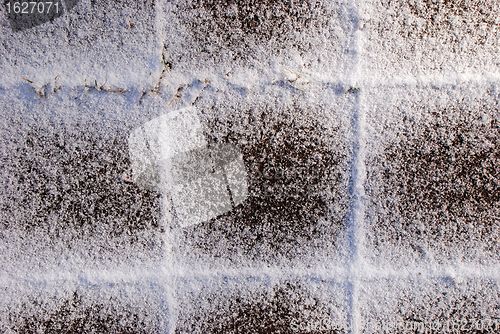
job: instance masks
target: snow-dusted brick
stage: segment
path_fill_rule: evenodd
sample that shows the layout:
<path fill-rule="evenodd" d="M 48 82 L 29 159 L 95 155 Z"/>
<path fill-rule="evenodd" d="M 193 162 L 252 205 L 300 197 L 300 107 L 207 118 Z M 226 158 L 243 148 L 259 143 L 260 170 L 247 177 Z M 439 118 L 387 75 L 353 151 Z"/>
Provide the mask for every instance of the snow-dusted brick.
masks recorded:
<path fill-rule="evenodd" d="M 62 89 L 41 98 L 30 85 L 25 84 L 8 90 L 0 90 L 0 161 L 2 167 L 0 173 L 0 224 L 1 228 L 0 243 L 1 252 L 0 267 L 7 272 L 43 271 L 55 268 L 67 268 L 71 270 L 81 270 L 90 267 L 130 265 L 139 263 L 147 268 L 150 262 L 158 259 L 162 254 L 160 212 L 160 192 L 142 188 L 127 180 L 130 167 L 127 140 L 130 132 L 144 122 L 157 116 L 161 109 L 145 102 L 142 106 L 130 104 L 131 95 L 93 91 Z"/>
<path fill-rule="evenodd" d="M 367 1 L 360 11 L 363 41 L 361 45 L 363 49 L 361 59 L 362 73 L 366 76 L 382 77 L 393 76 L 465 73 L 479 73 L 490 74 L 494 72 L 498 73 L 500 64 L 498 55 L 500 51 L 499 42 L 500 38 L 499 19 L 500 12 L 497 0 L 475 0 L 453 1 L 437 0 L 433 1 L 419 0 L 398 1 L 386 0 Z"/>
<path fill-rule="evenodd" d="M 259 279 L 249 279 L 237 280 L 220 278 L 221 280 L 211 279 L 204 282 L 197 280 L 186 281 L 178 285 L 177 296 L 177 319 L 176 333 L 299 333 L 349 333 L 348 308 L 348 301 L 345 286 L 339 283 L 303 280 L 282 280 L 271 282 Z"/>
<path fill-rule="evenodd" d="M 166 333 L 170 322 L 169 315 L 169 304 L 165 297 L 165 289 L 159 284 L 155 282 L 146 282 L 122 284 L 95 283 L 87 285 L 61 281 L 52 282 L 43 280 L 35 282 L 33 277 L 32 281 L 0 287 L 2 294 L 0 301 L 0 332 L 5 333 L 134 333 Z"/>
<path fill-rule="evenodd" d="M 362 332 L 367 334 L 376 333 L 392 334 L 421 333 L 497 333 L 500 328 L 498 305 L 499 293 L 497 281 L 479 278 L 469 279 L 446 277 L 432 279 L 418 278 L 410 280 L 385 279 L 363 282 L 360 297 Z"/>
<path fill-rule="evenodd" d="M 284 260 L 309 261 L 312 257 L 319 261 L 324 255 L 334 259 L 343 252 L 349 197 L 348 188 L 352 138 L 349 128 L 354 99 L 351 93 L 320 86 L 304 92 L 276 85 L 256 91 L 235 89 L 220 93 L 217 97 L 208 92 L 213 89 L 209 88 L 197 100 L 195 104 L 203 118 L 209 146 L 218 145 L 231 145 L 241 152 L 248 185 L 248 197 L 228 213 L 195 226 L 179 229 L 177 252 L 181 263 L 188 263 L 192 260 L 203 266 L 223 264 L 240 266 L 249 261 L 262 261 L 269 264 L 276 264 Z"/>
<path fill-rule="evenodd" d="M 156 10 L 154 1 L 147 0 L 141 1 L 130 0 L 124 1 L 101 1 L 81 0 L 70 10 L 53 20 L 37 26 L 14 32 L 6 14 L 7 8 L 2 4 L 0 11 L 0 67 L 2 71 L 0 83 L 5 84 L 16 83 L 26 80 L 42 85 L 49 83 L 55 85 L 84 86 L 104 86 L 116 89 L 131 87 L 143 88 L 153 86 L 161 71 L 161 46 L 155 24 Z"/>
<path fill-rule="evenodd" d="M 451 263 L 466 261 L 481 263 L 498 261 L 498 219 L 499 215 L 498 198 L 499 175 L 498 106 L 498 89 L 496 85 L 463 84 L 458 86 L 446 85 L 437 87 L 421 86 L 412 88 L 376 89 L 367 92 L 363 106 L 367 114 L 366 185 L 366 235 L 368 250 L 366 255 L 376 262 L 390 262 L 405 263 L 417 261 L 433 261 Z"/>
<path fill-rule="evenodd" d="M 164 35 L 165 55 L 173 70 L 194 73 L 214 72 L 224 77 L 233 75 L 241 67 L 253 69 L 260 73 L 262 80 L 276 72 L 313 72 L 322 76 L 341 77 L 349 67 L 351 58 L 350 51 L 351 32 L 354 26 L 350 5 L 344 1 L 307 0 L 295 1 L 248 1 L 180 0 L 170 1 L 164 0 L 162 12 Z"/>

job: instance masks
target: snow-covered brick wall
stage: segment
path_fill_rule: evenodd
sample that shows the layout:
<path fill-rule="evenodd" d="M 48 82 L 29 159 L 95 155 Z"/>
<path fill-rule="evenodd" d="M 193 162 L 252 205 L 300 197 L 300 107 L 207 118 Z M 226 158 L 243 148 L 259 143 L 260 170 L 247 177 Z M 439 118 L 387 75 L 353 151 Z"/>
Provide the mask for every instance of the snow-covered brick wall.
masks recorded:
<path fill-rule="evenodd" d="M 499 193 L 500 7 L 495 0 L 59 0 L 64 12 L 17 21 L 23 14 L 13 15 L 15 0 L 0 2 L 0 333 L 267 333 L 496 333 L 500 332 Z"/>

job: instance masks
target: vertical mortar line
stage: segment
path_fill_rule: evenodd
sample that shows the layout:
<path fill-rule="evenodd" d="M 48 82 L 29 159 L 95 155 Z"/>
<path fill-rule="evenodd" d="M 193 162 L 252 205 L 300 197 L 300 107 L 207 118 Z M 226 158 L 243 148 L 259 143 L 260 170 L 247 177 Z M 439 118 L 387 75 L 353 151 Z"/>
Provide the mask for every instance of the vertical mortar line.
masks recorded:
<path fill-rule="evenodd" d="M 349 222 L 349 243 L 351 254 L 349 272 L 349 276 L 351 296 L 351 325 L 352 333 L 360 333 L 359 325 L 361 321 L 359 311 L 359 286 L 361 278 L 360 274 L 363 258 L 363 251 L 364 231 L 363 227 L 364 221 L 364 184 L 366 172 L 364 163 L 365 151 L 365 137 L 364 139 L 365 117 L 363 111 L 361 93 L 357 91 L 354 96 L 355 102 L 352 122 L 353 132 L 355 135 L 353 146 L 353 159 L 351 167 L 351 173 L 352 177 L 350 190 L 351 196 L 351 202 Z"/>
<path fill-rule="evenodd" d="M 359 302 L 360 276 L 359 277 L 362 254 L 363 238 L 364 205 L 363 201 L 364 195 L 365 165 L 365 140 L 364 136 L 365 122 L 365 116 L 363 112 L 359 77 L 361 48 L 360 23 L 360 11 L 359 7 L 361 0 L 351 0 L 349 3 L 348 14 L 352 24 L 351 39 L 348 46 L 349 50 L 352 55 L 352 66 L 347 78 L 348 93 L 351 93 L 354 99 L 351 122 L 351 127 L 353 136 L 351 170 L 351 177 L 349 189 L 350 199 L 350 205 L 348 223 L 348 245 L 350 253 L 349 270 L 347 287 L 349 295 L 350 329 L 353 334 L 361 333 L 361 319 Z"/>
<path fill-rule="evenodd" d="M 161 310 L 167 313 L 168 318 L 166 326 L 163 328 L 167 334 L 175 332 L 177 320 L 177 301 L 176 297 L 177 281 L 174 254 L 172 242 L 175 239 L 173 233 L 173 226 L 165 226 L 165 235 L 163 239 L 165 244 L 165 251 L 163 255 L 164 262 L 160 267 L 161 286 L 165 289 L 166 310 Z M 161 82 L 165 64 L 163 64 L 164 56 L 164 43 L 165 37 L 163 24 L 165 21 L 165 15 L 164 0 L 153 0 L 151 4 L 154 8 L 154 29 L 157 41 L 158 53 L 158 59 L 161 69 L 159 72 L 158 82 Z M 169 195 L 163 193 L 161 201 L 161 219 L 163 224 L 169 223 L 173 223 L 172 219 L 167 219 L 168 216 L 175 217 L 172 200 Z M 164 181 L 160 185 L 164 187 Z"/>

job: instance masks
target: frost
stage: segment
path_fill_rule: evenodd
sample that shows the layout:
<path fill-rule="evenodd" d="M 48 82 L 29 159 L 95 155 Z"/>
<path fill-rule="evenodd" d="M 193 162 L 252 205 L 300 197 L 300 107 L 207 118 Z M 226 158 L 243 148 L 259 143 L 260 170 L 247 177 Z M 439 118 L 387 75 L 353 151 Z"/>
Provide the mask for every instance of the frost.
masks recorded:
<path fill-rule="evenodd" d="M 25 84 L 0 96 L 1 105 L 0 142 L 1 179 L 2 185 L 0 193 L 2 238 L 0 245 L 2 252 L 1 266 L 6 272 L 24 273 L 30 270 L 42 273 L 61 267 L 71 271 L 114 264 L 118 265 L 150 262 L 161 255 L 160 192 L 144 189 L 126 181 L 123 177 L 129 171 L 129 160 L 127 147 L 127 136 L 131 130 L 155 115 L 140 107 L 130 105 L 124 95 L 103 95 L 98 92 L 85 93 L 69 90 L 61 90 L 59 95 L 40 99 L 30 86 Z"/>
<path fill-rule="evenodd" d="M 495 20 L 499 13 L 498 6 L 494 0 L 452 1 L 424 1 L 420 0 L 400 1 L 379 0 L 363 2 L 363 12 L 369 13 L 370 17 L 363 29 L 363 54 L 361 58 L 364 76 L 387 77 L 388 73 L 398 76 L 411 75 L 425 75 L 441 73 L 497 73 L 500 65 L 498 58 L 500 33 Z"/>
<path fill-rule="evenodd" d="M 0 333 L 354 333 L 476 332 L 498 333 L 498 150 L 498 9 L 492 0 L 443 1 L 211 0 L 107 1 L 81 0 L 67 13 L 35 27 L 14 33 L 0 4 Z"/>
<path fill-rule="evenodd" d="M 168 312 L 161 287 L 153 283 L 149 288 L 142 285 L 130 285 L 126 286 L 106 285 L 75 286 L 67 283 L 62 283 L 56 288 L 26 284 L 18 286 L 19 290 L 14 295 L 13 291 L 3 291 L 0 303 L 0 330 L 4 333 L 128 333 L 162 333 L 168 328 L 168 320 L 165 316 Z"/>
<path fill-rule="evenodd" d="M 256 261 L 271 265 L 306 257 L 313 263 L 327 255 L 341 259 L 345 254 L 345 242 L 341 241 L 345 234 L 345 219 L 348 208 L 348 176 L 345 171 L 349 163 L 350 153 L 348 116 L 353 107 L 351 94 L 337 93 L 320 86 L 308 93 L 283 90 L 278 87 L 267 87 L 265 91 L 241 93 L 238 89 L 229 90 L 216 99 L 211 93 L 202 94 L 195 105 L 199 109 L 206 127 L 207 139 L 210 146 L 229 145 L 236 148 L 242 155 L 248 182 L 248 197 L 231 211 L 195 227 L 178 230 L 178 260 L 183 263 L 194 261 L 194 264 L 206 266 L 231 265 L 242 266 Z"/>
<path fill-rule="evenodd" d="M 409 281 L 396 281 L 390 280 L 370 281 L 363 284 L 362 312 L 365 322 L 363 328 L 363 333 L 422 333 L 426 332 L 455 333 L 471 333 L 475 332 L 488 333 L 495 333 L 499 327 L 497 306 L 499 296 L 497 282 L 479 279 L 456 282 L 452 279 L 421 279 L 417 278 Z"/>
<path fill-rule="evenodd" d="M 102 85 L 119 88 L 147 88 L 152 86 L 160 72 L 161 46 L 157 39 L 158 34 L 155 30 L 155 5 L 153 1 L 138 2 L 134 1 L 117 2 L 113 1 L 99 1 L 81 0 L 72 10 L 53 20 L 30 29 L 14 32 L 4 13 L 5 8 L 2 3 L 0 15 L 0 68 L 2 68 L 2 84 L 17 84 L 24 80 L 34 82 L 40 85 L 50 84 L 56 86 L 65 85 L 69 86 Z"/>
<path fill-rule="evenodd" d="M 369 198 L 367 216 L 369 245 L 378 251 L 372 255 L 374 259 L 385 261 L 391 258 L 397 261 L 436 261 L 442 263 L 461 261 L 497 261 L 498 209 L 496 203 L 498 154 L 497 125 L 498 115 L 497 96 L 490 86 L 469 86 L 463 85 L 459 88 L 443 87 L 439 90 L 428 87 L 418 88 L 404 95 L 402 89 L 369 91 L 371 104 L 368 113 L 368 121 L 372 127 L 368 137 L 369 148 L 366 161 L 369 177 L 365 183 Z M 385 96 L 381 100 L 376 96 Z M 399 249 L 404 246 L 404 252 Z"/>
<path fill-rule="evenodd" d="M 209 281 L 205 284 L 200 282 L 187 282 L 181 285 L 183 290 L 180 300 L 177 328 L 179 333 L 212 333 L 216 332 L 227 333 L 272 333 L 285 332 L 312 333 L 316 332 L 333 333 L 348 333 L 346 294 L 342 284 L 305 281 L 293 281 L 286 280 L 270 283 L 258 280 L 246 281 L 238 281 L 230 280 L 221 286 L 217 281 Z M 195 321 L 202 317 L 204 322 Z"/>
<path fill-rule="evenodd" d="M 312 71 L 320 75 L 329 75 L 336 78 L 343 75 L 351 59 L 346 55 L 345 48 L 348 43 L 351 24 L 347 15 L 349 5 L 342 1 L 313 1 L 309 0 L 292 2 L 267 0 L 261 1 L 203 1 L 195 0 L 177 1 L 163 1 L 162 21 L 165 47 L 169 62 L 174 65 L 174 71 L 181 71 L 196 75 L 207 70 L 223 75 L 237 76 L 242 69 L 253 69 L 259 72 L 257 80 L 262 81 L 280 71 L 280 67 L 303 71 Z"/>

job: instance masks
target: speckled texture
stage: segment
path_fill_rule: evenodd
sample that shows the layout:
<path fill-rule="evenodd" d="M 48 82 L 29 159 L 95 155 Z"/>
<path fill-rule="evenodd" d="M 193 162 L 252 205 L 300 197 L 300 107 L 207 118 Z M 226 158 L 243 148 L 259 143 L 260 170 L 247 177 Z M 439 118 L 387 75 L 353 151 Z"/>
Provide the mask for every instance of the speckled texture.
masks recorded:
<path fill-rule="evenodd" d="M 298 260 L 302 257 L 320 258 L 324 256 L 337 257 L 345 256 L 345 223 L 349 208 L 348 187 L 349 177 L 345 172 L 348 168 L 351 155 L 350 116 L 353 106 L 353 95 L 347 92 L 321 91 L 325 96 L 319 97 L 312 92 L 308 94 L 274 87 L 270 87 L 264 92 L 242 94 L 237 90 L 227 94 L 221 99 L 214 100 L 211 93 L 205 94 L 196 103 L 205 119 L 207 136 L 210 144 L 233 144 L 242 152 L 248 180 L 248 198 L 230 212 L 197 226 L 181 230 L 180 252 L 191 257 L 195 255 L 201 259 L 208 258 L 218 262 L 222 260 L 238 266 L 248 262 L 258 261 L 273 265 L 288 260 Z"/>
<path fill-rule="evenodd" d="M 498 94 L 496 86 L 464 86 L 460 88 L 446 86 L 439 89 L 428 87 L 419 88 L 403 95 L 400 89 L 378 90 L 368 93 L 373 98 L 368 114 L 369 134 L 367 138 L 368 145 L 366 190 L 369 197 L 366 219 L 370 254 L 374 261 L 386 261 L 392 258 L 395 262 L 418 261 L 437 261 L 443 263 L 459 261 L 498 261 L 498 201 L 499 183 L 498 166 L 500 162 L 498 140 L 499 133 L 498 120 L 500 116 L 498 106 Z M 375 102 L 377 96 L 385 97 Z"/>
<path fill-rule="evenodd" d="M 499 333 L 498 183 L 499 51 L 498 8 L 493 0 L 372 1 L 354 0 L 241 0 L 65 1 L 76 5 L 69 12 L 41 25 L 13 33 L 0 3 L 0 333 L 168 333 L 239 334 L 433 333 Z M 160 126 L 161 132 L 151 129 L 180 110 L 189 110 L 184 126 Z M 151 142 L 134 145 L 130 135 L 145 127 Z M 219 154 L 238 158 L 237 167 L 220 168 Z"/>
<path fill-rule="evenodd" d="M 103 1 L 81 0 L 72 10 L 52 21 L 30 29 L 13 32 L 5 16 L 5 7 L 0 5 L 0 67 L 2 71 L 3 83 L 15 84 L 24 81 L 30 81 L 40 86 L 47 84 L 55 86 L 104 86 L 114 89 L 126 88 L 132 85 L 143 90 L 152 87 L 161 70 L 161 47 L 155 25 L 155 1 L 146 0 L 134 1 Z"/>
<path fill-rule="evenodd" d="M 179 1 L 164 1 L 163 17 L 165 29 L 165 55 L 174 70 L 193 72 L 207 69 L 225 74 L 239 70 L 240 66 L 255 69 L 263 73 L 271 71 L 276 67 L 285 67 L 304 70 L 321 71 L 340 77 L 350 62 L 349 53 L 350 30 L 352 26 L 349 20 L 349 6 L 343 1 L 319 1 L 303 0 L 291 2 L 285 0 L 273 1 L 269 0 L 235 1 Z M 172 39 L 173 35 L 180 37 Z"/>
<path fill-rule="evenodd" d="M 361 2 L 364 9 L 361 22 L 363 34 L 363 71 L 365 75 L 422 75 L 437 74 L 446 72 L 497 73 L 500 65 L 497 55 L 500 50 L 499 7 L 495 0 L 413 0 L 406 1 L 391 0 Z"/>
<path fill-rule="evenodd" d="M 362 333 L 494 333 L 498 331 L 500 325 L 499 320 L 498 301 L 500 297 L 496 281 L 476 279 L 465 280 L 448 277 L 437 279 L 416 278 L 407 281 L 387 280 L 363 282 L 362 287 L 363 293 L 361 311 L 366 323 Z"/>
<path fill-rule="evenodd" d="M 229 281 L 221 285 L 216 281 L 206 285 L 199 282 L 186 282 L 183 286 L 183 295 L 180 299 L 178 323 L 175 333 L 182 334 L 193 333 L 281 333 L 285 334 L 296 333 L 324 333 L 333 334 L 348 333 L 349 327 L 347 320 L 347 296 L 342 284 L 322 282 L 300 281 L 283 281 L 271 283 L 257 280 L 247 281 Z"/>

